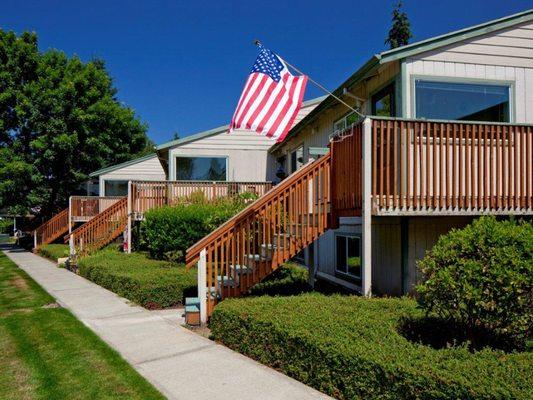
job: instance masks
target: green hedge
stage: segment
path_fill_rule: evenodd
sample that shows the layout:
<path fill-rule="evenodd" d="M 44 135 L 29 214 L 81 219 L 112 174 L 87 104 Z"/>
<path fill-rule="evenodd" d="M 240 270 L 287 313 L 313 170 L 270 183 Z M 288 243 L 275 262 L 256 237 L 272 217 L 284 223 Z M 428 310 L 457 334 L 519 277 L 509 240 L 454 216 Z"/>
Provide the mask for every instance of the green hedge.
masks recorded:
<path fill-rule="evenodd" d="M 259 297 L 225 300 L 215 308 L 211 321 L 211 331 L 214 339 L 321 391 L 340 399 L 529 399 L 533 398 L 533 353 L 507 353 L 488 349 L 471 353 L 466 347 L 447 348 L 439 350 L 410 341 L 398 333 L 397 328 L 404 317 L 420 317 L 423 313 L 418 310 L 415 301 L 408 299 L 367 299 L 351 296 L 325 296 L 313 293 L 290 297 Z"/>
<path fill-rule="evenodd" d="M 125 254 L 112 249 L 105 249 L 78 261 L 78 266 L 80 275 L 146 308 L 155 309 L 184 305 L 184 297 L 197 295 L 197 273 L 194 268 L 187 272 L 184 266 L 172 264 L 168 262 L 149 259 L 144 253 Z"/>
<path fill-rule="evenodd" d="M 37 251 L 37 253 L 44 257 L 56 262 L 58 258 L 67 257 L 69 256 L 69 245 L 63 244 L 47 244 L 49 245 L 44 245 L 40 247 Z"/>
<path fill-rule="evenodd" d="M 250 295 L 256 296 L 265 295 L 281 295 L 285 296 L 290 295 L 294 295 L 306 292 L 310 290 L 308 279 L 308 270 L 300 265 L 289 263 L 283 265 L 259 283 L 253 286 L 250 290 Z"/>
<path fill-rule="evenodd" d="M 246 206 L 245 200 L 238 199 L 221 199 L 215 202 L 184 203 L 173 206 L 167 206 L 153 209 L 147 212 L 140 231 L 142 247 L 148 251 L 151 257 L 158 259 L 163 259 L 177 261 L 183 261 L 187 249 L 191 246 L 241 210 Z"/>

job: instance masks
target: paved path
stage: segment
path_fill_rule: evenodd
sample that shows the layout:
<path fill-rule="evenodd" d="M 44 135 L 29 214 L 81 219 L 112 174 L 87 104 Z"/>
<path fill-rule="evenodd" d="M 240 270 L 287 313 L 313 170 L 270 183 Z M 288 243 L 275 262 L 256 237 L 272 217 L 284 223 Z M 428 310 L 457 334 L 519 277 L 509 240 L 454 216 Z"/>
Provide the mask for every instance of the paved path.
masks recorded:
<path fill-rule="evenodd" d="M 60 305 L 67 308 L 80 320 L 123 356 L 135 369 L 170 399 L 185 399 L 189 400 L 240 399 L 324 399 L 328 397 L 274 370 L 264 366 L 242 355 L 202 337 L 178 325 L 174 319 L 159 313 L 152 313 L 79 276 L 64 269 L 57 268 L 53 263 L 29 252 L 16 248 L 6 249 L 5 253 L 56 299 Z"/>

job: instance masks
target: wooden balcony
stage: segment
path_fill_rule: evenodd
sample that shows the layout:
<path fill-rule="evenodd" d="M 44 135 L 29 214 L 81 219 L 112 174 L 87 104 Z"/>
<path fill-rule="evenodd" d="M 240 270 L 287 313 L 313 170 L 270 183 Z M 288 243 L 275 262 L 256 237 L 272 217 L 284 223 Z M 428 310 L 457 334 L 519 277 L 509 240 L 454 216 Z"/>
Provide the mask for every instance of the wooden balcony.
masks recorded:
<path fill-rule="evenodd" d="M 371 155 L 365 159 L 371 159 L 371 207 L 373 215 L 440 215 L 533 214 L 533 129 L 532 125 L 377 118 L 372 117 L 371 122 Z M 333 139 L 330 145 L 332 165 L 332 206 L 336 216 L 348 216 L 361 215 L 362 203 L 363 123 L 355 125 Z"/>
<path fill-rule="evenodd" d="M 119 200 L 125 196 L 71 196 L 70 201 L 70 220 L 72 223 L 79 222 L 86 222 L 119 201 Z"/>
<path fill-rule="evenodd" d="M 207 200 L 211 200 L 221 197 L 226 197 L 248 192 L 253 193 L 260 197 L 262 196 L 272 188 L 272 182 L 247 182 L 193 181 L 132 181 L 130 191 L 131 213 L 135 219 L 139 220 L 143 218 L 144 213 L 152 208 L 175 204 L 179 200 L 190 196 L 195 193 L 201 192 Z"/>

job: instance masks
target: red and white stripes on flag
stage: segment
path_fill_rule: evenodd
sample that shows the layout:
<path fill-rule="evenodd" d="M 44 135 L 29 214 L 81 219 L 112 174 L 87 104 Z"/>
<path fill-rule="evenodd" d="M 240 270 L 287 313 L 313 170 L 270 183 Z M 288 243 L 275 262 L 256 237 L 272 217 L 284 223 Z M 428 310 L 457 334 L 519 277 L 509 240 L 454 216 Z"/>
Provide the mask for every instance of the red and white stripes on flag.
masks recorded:
<path fill-rule="evenodd" d="M 230 125 L 229 133 L 236 129 L 252 130 L 262 135 L 273 138 L 278 142 L 282 142 L 292 126 L 301 106 L 307 82 L 307 76 L 303 75 L 298 76 L 292 75 L 285 64 L 279 57 L 269 50 L 262 47 L 246 83 Z"/>

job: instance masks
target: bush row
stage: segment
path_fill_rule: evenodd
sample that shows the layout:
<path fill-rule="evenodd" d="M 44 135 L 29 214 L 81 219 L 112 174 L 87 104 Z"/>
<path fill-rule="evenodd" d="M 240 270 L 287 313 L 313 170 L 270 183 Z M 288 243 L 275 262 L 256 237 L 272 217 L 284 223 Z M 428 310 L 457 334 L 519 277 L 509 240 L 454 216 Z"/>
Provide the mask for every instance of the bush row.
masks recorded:
<path fill-rule="evenodd" d="M 267 295 L 283 295 L 283 296 L 300 294 L 311 290 L 308 280 L 308 270 L 300 265 L 290 263 L 286 263 L 264 279 L 259 283 L 253 286 L 250 290 L 250 295 L 254 296 Z"/>
<path fill-rule="evenodd" d="M 184 202 L 171 206 L 166 206 L 153 209 L 147 212 L 141 227 L 140 239 L 141 247 L 148 251 L 152 258 L 182 262 L 188 248 L 244 208 L 247 203 L 241 196 L 237 198 L 222 198 L 214 202 L 205 202 L 200 199 L 193 202 Z"/>
<path fill-rule="evenodd" d="M 79 260 L 78 265 L 80 275 L 146 308 L 155 309 L 179 306 L 184 305 L 184 297 L 197 295 L 197 272 L 193 269 L 187 272 L 183 265 L 176 265 L 168 262 L 149 259 L 145 254 L 138 252 L 130 254 L 125 254 L 109 248 Z"/>
<path fill-rule="evenodd" d="M 410 341 L 400 334 L 398 328 L 405 318 L 418 318 L 423 315 L 412 299 L 367 299 L 350 296 L 325 296 L 313 293 L 290 297 L 255 297 L 243 299 L 227 299 L 216 307 L 211 319 L 211 331 L 214 339 L 230 347 L 336 398 L 345 399 L 363 398 L 368 399 L 533 399 L 533 353 L 528 352 L 507 354 L 501 351 L 488 349 L 472 352 L 465 346 L 437 349 Z"/>
<path fill-rule="evenodd" d="M 58 258 L 67 257 L 69 256 L 69 245 L 63 244 L 48 244 L 42 246 L 38 248 L 37 253 L 42 256 L 52 261 L 57 262 Z"/>

